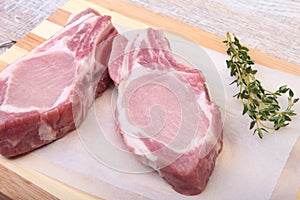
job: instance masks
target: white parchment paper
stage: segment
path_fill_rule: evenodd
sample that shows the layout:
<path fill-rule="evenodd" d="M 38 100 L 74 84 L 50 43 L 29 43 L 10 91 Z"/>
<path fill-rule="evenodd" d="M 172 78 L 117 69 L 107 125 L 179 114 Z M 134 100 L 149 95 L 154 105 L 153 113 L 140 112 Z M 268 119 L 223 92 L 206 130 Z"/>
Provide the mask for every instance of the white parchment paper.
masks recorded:
<path fill-rule="evenodd" d="M 163 180 L 155 172 L 136 174 L 121 172 L 110 167 L 88 152 L 89 148 L 85 148 L 76 130 L 65 137 L 51 144 L 17 159 L 19 163 L 79 189 L 100 197 L 108 199 L 227 199 L 270 199 L 272 194 L 291 151 L 299 135 L 300 125 L 299 114 L 290 126 L 275 133 L 266 134 L 263 141 L 249 131 L 249 117 L 241 115 L 242 107 L 239 101 L 232 97 L 237 91 L 237 87 L 228 85 L 233 79 L 229 77 L 229 72 L 226 67 L 225 61 L 227 56 L 210 50 L 204 49 L 213 62 L 222 80 L 225 92 L 224 147 L 217 160 L 215 169 L 204 192 L 199 195 L 188 197 L 177 193 Z M 104 125 L 99 134 L 114 134 L 112 114 L 110 106 L 112 87 L 103 94 L 104 95 L 96 100 L 95 106 L 91 108 L 87 118 L 81 126 L 80 131 L 94 132 L 95 115 L 98 117 L 97 122 L 101 121 Z M 264 86 L 273 90 L 282 85 L 286 84 L 293 88 L 296 96 L 300 96 L 300 77 L 259 66 L 255 66 L 259 69 L 258 79 L 262 81 Z M 122 157 L 116 152 L 112 153 L 102 148 L 98 138 L 94 138 L 90 141 L 91 146 L 98 147 L 110 157 L 119 159 L 119 164 L 130 162 L 134 158 Z M 300 114 L 300 106 L 296 105 L 296 112 Z"/>
<path fill-rule="evenodd" d="M 300 153 L 299 155 L 300 149 L 300 139 L 299 137 L 296 143 L 291 152 L 287 162 L 281 174 L 272 195 L 271 199 L 274 200 L 291 199 L 295 199 L 300 188 Z"/>

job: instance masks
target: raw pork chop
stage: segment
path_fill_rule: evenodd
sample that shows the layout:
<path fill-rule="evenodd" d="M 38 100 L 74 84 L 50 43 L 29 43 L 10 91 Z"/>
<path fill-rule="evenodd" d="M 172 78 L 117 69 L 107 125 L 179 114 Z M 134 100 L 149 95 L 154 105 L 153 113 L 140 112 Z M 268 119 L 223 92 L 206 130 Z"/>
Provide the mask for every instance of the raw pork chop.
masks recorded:
<path fill-rule="evenodd" d="M 142 163 L 155 169 L 177 192 L 187 195 L 199 194 L 205 188 L 214 168 L 216 159 L 222 148 L 222 125 L 219 107 L 210 100 L 204 76 L 199 70 L 180 64 L 171 52 L 168 40 L 164 37 L 163 32 L 151 29 L 137 33 L 132 40 L 120 35 L 115 37 L 109 63 L 109 73 L 118 89 L 118 94 L 116 102 L 115 123 L 117 132 L 119 132 L 128 148 L 135 154 Z"/>
<path fill-rule="evenodd" d="M 103 16 L 91 9 L 87 9 L 71 18 L 67 25 L 59 32 L 47 41 L 39 46 L 27 55 L 6 68 L 0 73 L 0 153 L 6 157 L 11 157 L 28 152 L 62 137 L 67 133 L 76 128 L 84 119 L 87 113 L 88 108 L 92 103 L 95 97 L 103 92 L 108 85 L 110 81 L 107 68 L 107 58 L 111 50 L 112 39 L 117 33 L 116 29 L 113 27 L 109 16 Z"/>

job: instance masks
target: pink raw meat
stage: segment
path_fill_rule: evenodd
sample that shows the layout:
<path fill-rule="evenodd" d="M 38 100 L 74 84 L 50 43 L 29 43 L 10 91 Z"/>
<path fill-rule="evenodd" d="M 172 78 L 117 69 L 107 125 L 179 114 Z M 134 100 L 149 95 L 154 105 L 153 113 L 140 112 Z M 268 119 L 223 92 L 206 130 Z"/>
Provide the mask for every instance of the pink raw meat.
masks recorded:
<path fill-rule="evenodd" d="M 119 91 L 116 102 L 115 123 L 117 132 L 119 132 L 128 148 L 135 154 L 142 163 L 155 169 L 177 192 L 187 195 L 193 195 L 201 193 L 205 188 L 214 168 L 216 159 L 222 148 L 222 124 L 220 111 L 218 106 L 210 100 L 204 76 L 199 70 L 186 66 L 177 61 L 171 51 L 169 43 L 162 32 L 150 28 L 140 32 L 130 39 L 120 35 L 115 37 L 109 63 L 109 73 Z"/>
<path fill-rule="evenodd" d="M 110 81 L 107 68 L 107 59 L 111 50 L 111 45 L 113 38 L 117 33 L 110 20 L 110 16 L 102 16 L 92 9 L 88 9 L 78 14 L 73 16 L 65 27 L 59 32 L 24 57 L 4 69 L 0 74 L 0 153 L 6 157 L 11 157 L 28 152 L 62 137 L 67 133 L 75 129 L 84 119 L 87 113 L 89 107 L 97 96 L 102 94 L 108 85 Z"/>

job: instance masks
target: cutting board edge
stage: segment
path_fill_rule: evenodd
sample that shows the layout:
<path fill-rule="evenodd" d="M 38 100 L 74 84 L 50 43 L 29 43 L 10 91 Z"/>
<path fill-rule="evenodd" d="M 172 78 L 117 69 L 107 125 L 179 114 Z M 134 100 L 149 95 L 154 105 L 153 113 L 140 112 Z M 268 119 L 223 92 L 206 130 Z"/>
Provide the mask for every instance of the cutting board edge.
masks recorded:
<path fill-rule="evenodd" d="M 4 167 L 7 172 L 0 175 L 0 177 L 3 176 L 8 175 L 13 178 L 14 182 L 8 182 L 7 189 L 5 194 L 10 198 L 15 199 L 28 197 L 29 198 L 39 198 L 43 197 L 43 199 L 75 199 L 79 198 L 82 199 L 101 200 L 101 199 L 92 195 L 72 187 L 38 172 L 30 169 L 19 164 L 12 160 L 7 159 L 0 156 L 0 169 Z M 33 192 L 26 192 L 31 191 Z"/>

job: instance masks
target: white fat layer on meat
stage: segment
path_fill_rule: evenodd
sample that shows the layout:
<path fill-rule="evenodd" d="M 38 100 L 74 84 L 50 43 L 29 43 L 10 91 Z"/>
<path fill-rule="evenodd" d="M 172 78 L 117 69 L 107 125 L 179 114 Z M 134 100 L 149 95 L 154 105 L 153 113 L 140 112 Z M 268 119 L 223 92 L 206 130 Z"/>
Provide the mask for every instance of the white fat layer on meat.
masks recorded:
<path fill-rule="evenodd" d="M 68 99 L 70 95 L 70 91 L 72 91 L 74 87 L 72 84 L 71 86 L 64 88 L 62 92 L 55 102 L 51 108 L 53 108 L 62 102 L 66 100 L 67 100 L 67 97 Z"/>
<path fill-rule="evenodd" d="M 9 91 L 8 93 L 9 89 L 9 88 L 11 84 L 11 78 L 8 74 L 8 79 L 6 83 L 7 85 L 7 86 L 6 90 L 4 94 L 6 94 L 3 96 L 5 96 L 3 101 L 2 104 L 1 106 L 0 104 L 1 110 L 2 108 L 5 109 L 5 107 L 2 107 L 5 105 L 8 98 Z M 6 74 L 5 73 L 3 70 L 0 74 L 2 73 Z M 6 77 L 3 78 L 4 80 Z M 8 66 L 7 68 L 9 68 Z M 1 78 L 2 80 L 2 76 Z"/>
<path fill-rule="evenodd" d="M 74 80 L 73 84 L 75 84 L 75 82 L 79 82 L 87 76 L 88 74 L 88 78 L 90 82 L 99 80 L 101 77 L 97 77 L 100 78 L 98 79 L 93 80 L 93 75 L 96 74 L 104 74 L 99 72 L 104 72 L 105 68 L 105 67 L 100 64 L 96 59 L 95 56 L 95 52 L 97 51 L 97 47 L 91 54 L 91 57 L 87 59 L 89 63 L 83 62 L 80 60 L 76 61 L 81 63 L 76 65 L 80 67 L 80 69 L 77 68 L 75 73 L 76 73 L 80 72 L 81 73 L 73 76 L 77 78 Z M 87 88 L 86 87 L 84 95 L 80 97 L 82 108 L 86 110 L 81 110 L 81 112 L 75 112 L 77 111 L 72 112 L 77 115 L 75 117 L 74 115 L 75 121 L 75 122 L 80 123 L 87 112 L 87 108 L 93 103 L 95 96 L 95 92 L 97 88 L 98 84 L 98 82 L 89 85 L 91 86 Z M 92 13 L 89 14 L 84 16 L 77 20 L 75 21 L 78 23 L 72 23 L 71 29 L 75 25 L 80 24 L 80 28 L 78 29 L 79 31 L 86 25 L 84 24 L 89 22 L 92 23 L 97 20 L 93 20 L 93 18 L 99 17 L 97 16 L 96 16 Z M 60 97 L 57 101 L 57 103 L 61 103 L 60 99 L 62 100 L 67 98 L 68 90 L 74 90 L 74 86 L 69 86 L 71 87 L 65 89 L 67 90 L 63 92 L 62 93 Z M 102 32 L 98 35 L 103 35 L 103 31 L 104 32 L 110 30 L 101 30 Z M 98 66 L 96 67 L 90 67 L 92 66 L 94 62 Z M 65 43 L 68 41 L 66 40 L 60 40 Z M 82 93 L 82 91 L 78 91 L 78 94 Z M 71 52 L 69 53 L 73 53 L 75 52 Z M 84 22 L 86 23 L 81 23 Z M 56 106 L 55 104 L 54 107 Z"/>
<path fill-rule="evenodd" d="M 130 56 L 124 56 L 123 58 L 122 65 L 123 66 L 119 67 L 119 75 L 120 73 L 119 77 L 126 77 L 129 73 L 129 65 L 130 65 L 128 57 Z M 124 52 L 127 53 L 129 53 L 131 50 L 131 45 L 126 45 Z"/>
<path fill-rule="evenodd" d="M 151 44 L 153 43 L 149 40 L 148 33 L 147 31 L 143 31 L 139 33 L 137 38 L 139 39 L 134 41 L 135 43 L 134 47 L 136 48 L 134 49 L 139 49 L 141 47 L 141 43 L 144 42 L 144 44 L 145 44 L 149 45 L 145 48 L 152 48 L 150 49 L 154 48 L 149 44 Z"/>
<path fill-rule="evenodd" d="M 200 142 L 199 140 L 198 142 L 196 138 L 192 144 L 192 145 L 191 149 L 195 148 L 199 146 L 199 144 L 202 144 L 201 148 L 199 152 L 199 158 L 204 158 L 211 150 L 217 142 L 218 140 L 219 139 L 215 137 L 215 133 L 213 132 L 211 124 L 209 126 L 206 134 L 205 137 L 201 138 Z M 211 120 L 210 121 L 211 123 Z"/>
<path fill-rule="evenodd" d="M 149 150 L 140 139 L 135 137 L 129 136 L 128 137 L 127 133 L 125 133 L 123 134 L 124 138 L 126 144 L 134 149 L 134 153 L 138 155 L 142 155 L 142 156 L 152 153 Z"/>
<path fill-rule="evenodd" d="M 143 164 L 147 165 L 155 169 L 158 168 L 157 164 L 157 160 L 158 160 L 157 156 L 153 155 L 145 145 L 139 138 L 131 137 L 132 136 L 128 136 L 127 137 L 126 132 L 124 136 L 125 142 L 128 146 L 134 147 L 134 154 L 138 155 L 140 160 Z"/>
<path fill-rule="evenodd" d="M 56 139 L 56 133 L 52 128 L 52 127 L 48 125 L 44 122 L 42 122 L 39 127 L 38 131 L 39 137 L 40 135 L 40 140 L 50 141 L 54 141 L 52 140 Z"/>
<path fill-rule="evenodd" d="M 88 14 L 87 14 L 83 16 L 82 16 L 75 21 L 70 24 L 68 24 L 60 31 L 56 33 L 56 35 L 60 35 L 62 32 L 66 32 L 70 29 L 71 29 L 79 24 L 80 24 L 80 28 L 76 30 L 82 30 L 80 29 L 84 24 L 89 22 L 89 19 L 92 23 L 93 22 L 92 18 L 96 17 L 98 17 L 93 14 L 94 13 L 90 13 Z M 74 18 L 72 17 L 71 16 L 68 20 L 68 23 Z M 62 40 L 58 40 L 59 42 Z M 67 38 L 69 37 L 64 37 Z M 45 42 L 44 44 L 46 44 Z"/>
<path fill-rule="evenodd" d="M 146 154 L 139 158 L 142 163 L 147 166 L 149 166 L 155 170 L 159 170 L 160 166 L 158 164 L 158 158 L 152 154 Z"/>
<path fill-rule="evenodd" d="M 147 165 L 155 169 L 158 169 L 159 167 L 157 163 L 158 157 L 156 156 L 152 153 L 149 150 L 140 139 L 131 137 L 124 137 L 126 145 L 127 143 L 128 145 L 129 146 L 134 147 L 134 154 L 138 155 L 141 162 L 145 165 Z"/>
<path fill-rule="evenodd" d="M 13 105 L 1 105 L 1 110 L 7 112 L 17 113 L 24 112 L 37 111 L 35 110 L 43 111 L 49 108 L 46 108 L 48 107 L 43 108 L 32 106 L 24 108 L 17 107 Z"/>
<path fill-rule="evenodd" d="M 197 103 L 200 107 L 204 113 L 205 115 L 208 119 L 212 119 L 212 114 L 210 110 L 210 107 L 212 106 L 208 105 L 208 103 L 207 96 L 205 92 L 203 91 L 202 91 L 199 96 L 197 100 Z"/>
<path fill-rule="evenodd" d="M 138 54 L 141 47 L 141 43 L 146 39 L 147 39 L 146 34 L 147 33 L 141 32 L 134 38 L 133 42 L 127 44 L 124 50 L 125 54 L 132 53 L 134 54 L 129 56 L 124 56 L 122 63 L 122 65 L 119 69 L 119 77 L 126 77 L 129 73 L 129 65 L 130 67 L 131 63 L 129 63 L 129 57 L 132 58 L 138 58 L 137 54 Z M 134 59 L 134 64 L 133 69 L 139 66 L 141 65 L 135 60 Z M 129 39 L 133 39 L 131 38 L 126 38 Z M 138 66 L 134 66 L 137 65 L 139 65 Z M 137 40 L 138 39 L 140 40 Z"/>
<path fill-rule="evenodd" d="M 76 85 L 75 81 L 76 82 L 81 82 L 84 78 L 88 77 L 89 82 L 93 82 L 95 83 L 86 86 L 84 90 L 84 91 L 79 90 L 75 90 L 73 86 L 71 89 L 74 93 L 77 93 L 74 95 L 80 97 L 80 102 L 81 106 L 77 110 L 73 110 L 73 115 L 75 124 L 78 125 L 82 122 L 87 113 L 89 108 L 93 102 L 95 97 L 95 93 L 98 85 L 98 80 L 102 77 L 95 78 L 95 80 L 93 80 L 93 75 L 96 74 L 104 74 L 99 72 L 104 72 L 105 68 L 105 67 L 95 60 L 94 52 L 89 60 L 89 63 L 84 63 L 78 64 L 82 68 L 76 70 L 78 73 L 78 71 L 81 73 L 76 75 L 76 80 L 74 80 L 74 84 Z M 97 67 L 91 67 L 90 65 L 94 63 L 95 63 L 99 66 Z M 72 97 L 70 100 L 73 101 Z M 62 93 L 62 97 L 63 99 L 63 95 Z"/>
<path fill-rule="evenodd" d="M 130 74 L 130 71 L 129 66 L 133 65 L 129 62 L 129 57 L 132 58 L 137 58 L 132 62 L 134 62 L 134 66 L 131 68 L 134 69 L 138 66 L 135 65 L 141 65 L 138 62 L 139 57 L 138 56 L 138 52 L 139 54 L 141 48 L 147 48 L 152 49 L 153 47 L 151 45 L 153 41 L 150 41 L 147 32 L 139 32 L 134 38 L 128 37 L 127 38 L 127 39 L 132 42 L 127 43 L 127 44 L 124 50 L 124 54 L 133 53 L 132 55 L 128 56 L 128 55 L 123 57 L 122 66 L 120 67 L 118 72 L 119 76 L 118 77 L 120 83 L 120 78 L 123 78 Z M 159 51 L 159 56 L 157 57 L 160 57 L 164 59 L 164 61 L 168 61 L 167 60 L 163 51 Z M 148 53 L 152 56 L 155 56 L 152 54 L 156 54 L 158 52 L 149 51 Z M 167 46 L 161 50 L 169 51 L 169 46 Z M 144 45 L 148 45 L 142 47 L 142 41 Z"/>
<path fill-rule="evenodd" d="M 218 140 L 218 133 L 217 135 L 214 131 L 213 124 L 213 118 L 212 114 L 211 109 L 215 109 L 214 107 L 215 105 L 213 104 L 209 105 L 206 103 L 207 101 L 205 97 L 205 94 L 201 94 L 198 100 L 198 103 L 205 114 L 209 121 L 209 126 L 206 134 L 205 137 L 201 138 L 195 138 L 195 139 L 191 146 L 191 149 L 197 148 L 199 145 L 200 144 L 205 144 L 205 146 L 202 146 L 202 147 L 199 153 L 199 157 L 202 158 L 206 156 L 211 150 L 214 147 Z"/>
<path fill-rule="evenodd" d="M 51 141 L 55 139 L 56 135 L 52 128 L 44 123 L 42 123 L 39 128 L 38 132 L 39 132 L 40 139 L 43 140 Z M 23 138 L 18 138 L 14 140 L 10 139 L 6 139 L 6 141 L 12 145 L 12 147 L 16 147 L 19 143 L 21 141 L 23 141 Z M 33 144 L 35 143 L 30 143 L 31 146 L 35 148 L 37 146 Z M 13 136 L 12 138 L 14 138 Z"/>
<path fill-rule="evenodd" d="M 88 13 L 90 14 L 87 14 L 83 16 L 82 16 L 74 22 L 78 22 L 76 23 L 72 23 L 73 27 L 77 25 L 78 24 L 85 24 L 81 22 L 88 21 L 89 21 L 88 19 L 90 18 L 90 20 L 93 19 L 95 17 L 99 17 L 94 15 L 96 14 L 92 13 Z"/>
<path fill-rule="evenodd" d="M 90 14 L 87 14 L 83 16 L 82 16 L 78 19 L 75 21 L 79 23 L 75 23 L 77 24 L 80 23 L 89 18 L 95 15 L 92 13 L 88 13 Z M 72 19 L 73 21 L 73 19 L 77 14 L 74 13 L 72 14 L 71 15 L 68 19 L 67 23 L 69 23 Z"/>

